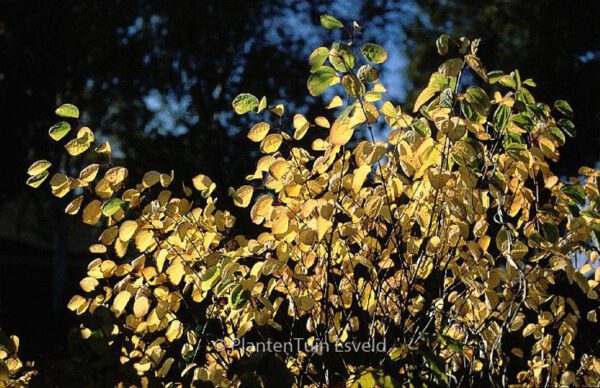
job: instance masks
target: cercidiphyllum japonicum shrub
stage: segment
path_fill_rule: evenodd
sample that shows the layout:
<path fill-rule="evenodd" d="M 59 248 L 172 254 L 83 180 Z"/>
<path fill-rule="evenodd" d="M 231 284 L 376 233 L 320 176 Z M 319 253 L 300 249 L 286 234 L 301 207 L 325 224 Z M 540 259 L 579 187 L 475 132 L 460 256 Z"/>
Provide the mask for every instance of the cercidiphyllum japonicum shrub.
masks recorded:
<path fill-rule="evenodd" d="M 267 99 L 243 92 L 232 101 L 235 113 L 255 115 L 247 136 L 263 153 L 245 185 L 228 191 L 235 205 L 248 208 L 258 231 L 252 236 L 236 235 L 232 213 L 218 208 L 213 180 L 204 175 L 173 186 L 174 175 L 149 170 L 140 182 L 129 182 L 127 168 L 112 164 L 110 143 L 97 144 L 92 130 L 79 121 L 79 109 L 67 103 L 55 111 L 64 120 L 50 128 L 51 139 L 65 143 L 66 153 L 76 158 L 95 161 L 74 176 L 49 172 L 50 161 L 37 161 L 30 167 L 28 184 L 37 188 L 47 179 L 55 196 L 75 195 L 65 212 L 81 215 L 84 223 L 105 228 L 90 250 L 95 256 L 81 282 L 82 293 L 73 297 L 67 307 L 86 318 L 79 331 L 84 338 L 119 348 L 120 362 L 137 372 L 122 381 L 139 384 L 184 384 L 208 382 L 218 385 L 248 383 L 313 385 L 338 383 L 395 385 L 399 383 L 469 385 L 478 383 L 546 385 L 599 384 L 600 366 L 596 333 L 600 271 L 595 269 L 600 228 L 599 171 L 582 166 L 579 177 L 563 182 L 550 170 L 562 146 L 574 130 L 569 103 L 560 100 L 551 105 L 534 100 L 535 83 L 517 72 L 487 71 L 477 55 L 479 41 L 442 35 L 435 44 L 444 60 L 410 110 L 404 110 L 386 99 L 386 89 L 378 77 L 388 53 L 380 45 L 360 41 L 360 26 L 349 29 L 332 16 L 323 16 L 320 23 L 327 29 L 341 29 L 347 40 L 314 50 L 310 57 L 309 94 L 329 96 L 324 104 L 331 114 L 314 118 L 285 112 L 284 105 L 268 106 Z M 242 337 L 253 341 L 305 339 L 310 343 L 384 342 L 386 353 L 294 351 L 275 355 L 222 346 Z"/>
<path fill-rule="evenodd" d="M 19 357 L 19 348 L 20 342 L 18 337 L 13 335 L 9 337 L 1 328 L 0 330 L 0 387 L 18 387 L 27 386 L 33 376 L 35 376 L 36 372 L 33 368 L 33 364 L 31 363 L 24 364 Z"/>

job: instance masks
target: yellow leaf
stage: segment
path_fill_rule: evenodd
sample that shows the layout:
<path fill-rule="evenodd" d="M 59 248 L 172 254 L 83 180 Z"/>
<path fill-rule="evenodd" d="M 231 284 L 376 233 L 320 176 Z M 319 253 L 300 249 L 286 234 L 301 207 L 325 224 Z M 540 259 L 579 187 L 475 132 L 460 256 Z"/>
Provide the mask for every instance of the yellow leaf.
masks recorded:
<path fill-rule="evenodd" d="M 307 131 L 310 125 L 308 121 L 304 116 L 300 114 L 296 114 L 293 119 L 293 126 L 295 130 L 294 135 L 294 139 L 299 140 L 303 138 Z"/>
<path fill-rule="evenodd" d="M 92 201 L 84 208 L 83 213 L 83 222 L 89 225 L 95 225 L 99 221 L 101 214 L 101 202 L 97 199 Z"/>
<path fill-rule="evenodd" d="M 130 240 L 136 231 L 138 227 L 138 225 L 136 221 L 130 220 L 125 220 L 121 225 L 119 229 L 119 238 L 121 241 L 126 242 Z"/>
<path fill-rule="evenodd" d="M 487 72 L 483 66 L 483 65 L 480 59 L 476 56 L 472 54 L 467 54 L 466 56 L 465 54 L 465 59 L 468 65 L 483 79 L 487 81 L 488 79 Z"/>
<path fill-rule="evenodd" d="M 341 120 L 336 120 L 331 128 L 330 133 L 329 140 L 331 144 L 335 145 L 342 146 L 348 143 L 352 137 L 354 131 L 354 127 L 349 127 L 349 119 L 345 119 Z"/>
<path fill-rule="evenodd" d="M 46 160 L 39 160 L 35 162 L 29 167 L 29 168 L 27 172 L 28 175 L 33 176 L 38 175 L 45 171 L 50 167 L 51 167 L 52 163 Z"/>
<path fill-rule="evenodd" d="M 289 220 L 286 213 L 282 211 L 277 218 L 273 220 L 272 230 L 273 234 L 278 235 L 285 233 L 288 230 Z"/>
<path fill-rule="evenodd" d="M 280 117 L 283 115 L 285 108 L 283 104 L 278 104 L 270 108 L 270 110 L 275 114 Z"/>
<path fill-rule="evenodd" d="M 135 300 L 133 307 L 133 311 L 135 316 L 139 318 L 140 318 L 144 317 L 147 313 L 149 309 L 150 305 L 149 299 L 146 297 L 142 295 Z"/>
<path fill-rule="evenodd" d="M 136 247 L 140 252 L 144 252 L 150 248 L 155 242 L 153 237 L 155 236 L 152 230 L 144 229 L 137 232 L 135 236 L 135 241 Z"/>
<path fill-rule="evenodd" d="M 317 236 L 319 241 L 322 240 L 325 235 L 329 229 L 332 225 L 331 221 L 320 216 L 317 220 Z"/>
<path fill-rule="evenodd" d="M 61 173 L 56 173 L 58 174 L 54 174 L 49 183 L 50 183 L 51 188 L 54 195 L 60 198 L 64 197 L 71 189 L 71 185 L 72 179 Z"/>
<path fill-rule="evenodd" d="M 382 106 L 380 110 L 383 115 L 387 117 L 395 117 L 399 114 L 398 113 L 391 102 L 390 101 L 386 101 Z"/>
<path fill-rule="evenodd" d="M 80 285 L 82 289 L 86 292 L 90 292 L 94 290 L 98 285 L 99 284 L 98 280 L 92 277 L 86 277 L 80 281 Z"/>
<path fill-rule="evenodd" d="M 250 130 L 247 136 L 251 141 L 255 142 L 259 142 L 263 140 L 267 135 L 270 129 L 270 124 L 269 124 L 265 122 L 260 122 L 256 124 L 250 129 Z"/>
<path fill-rule="evenodd" d="M 330 124 L 327 118 L 323 117 L 324 116 L 320 116 L 316 118 L 315 119 L 315 124 L 323 128 L 330 128 Z"/>
<path fill-rule="evenodd" d="M 375 92 L 382 93 L 383 93 L 387 92 L 386 88 L 380 83 L 376 83 L 378 84 L 375 84 L 372 90 Z"/>
<path fill-rule="evenodd" d="M 105 254 L 107 251 L 107 249 L 105 245 L 101 244 L 94 244 L 89 247 L 89 251 L 92 253 L 99 254 Z"/>
<path fill-rule="evenodd" d="M 192 182 L 194 187 L 197 189 L 195 190 L 202 191 L 207 190 L 211 187 L 213 182 L 212 181 L 208 176 L 201 174 L 200 174 L 195 177 L 194 177 Z"/>
<path fill-rule="evenodd" d="M 170 282 L 175 285 L 178 285 L 181 281 L 183 277 L 185 274 L 185 270 L 183 265 L 181 261 L 176 261 L 167 269 L 167 273 L 169 277 Z"/>
<path fill-rule="evenodd" d="M 297 304 L 299 309 L 305 311 L 309 311 L 313 309 L 315 303 L 312 297 L 307 295 L 308 296 L 302 296 L 298 299 Z"/>
<path fill-rule="evenodd" d="M 78 310 L 85 302 L 86 304 L 86 298 L 83 297 L 79 295 L 76 295 L 72 297 L 67 306 L 69 310 L 74 311 Z"/>
<path fill-rule="evenodd" d="M 102 154 L 109 154 L 112 152 L 110 144 L 108 141 L 105 141 L 104 143 L 95 149 L 96 152 Z"/>
<path fill-rule="evenodd" d="M 261 224 L 266 216 L 269 216 L 272 210 L 272 197 L 269 195 L 264 195 L 259 197 L 252 208 L 250 213 L 252 221 L 257 224 Z"/>
<path fill-rule="evenodd" d="M 289 166 L 287 161 L 280 159 L 271 165 L 269 169 L 269 173 L 276 179 L 282 179 L 289 170 Z"/>
<path fill-rule="evenodd" d="M 441 172 L 437 171 L 432 168 L 431 167 L 428 171 L 428 179 L 434 189 L 442 189 L 450 179 L 452 175 L 448 172 Z"/>
<path fill-rule="evenodd" d="M 123 167 L 118 166 L 112 168 L 107 171 L 104 178 L 108 182 L 113 186 L 117 186 L 121 184 L 127 177 L 128 175 L 128 171 L 127 169 Z"/>
<path fill-rule="evenodd" d="M 86 151 L 94 140 L 94 135 L 92 131 L 87 127 L 82 127 L 79 131 L 76 138 L 72 140 L 65 144 L 65 148 L 71 156 L 76 156 Z"/>
<path fill-rule="evenodd" d="M 165 335 L 168 341 L 171 342 L 181 337 L 183 333 L 183 326 L 181 322 L 177 320 L 173 320 L 170 324 L 165 333 Z"/>
<path fill-rule="evenodd" d="M 70 215 L 74 215 L 78 213 L 79 211 L 84 198 L 82 197 L 84 196 L 79 196 L 70 202 L 65 209 L 65 213 L 69 214 Z"/>
<path fill-rule="evenodd" d="M 96 177 L 99 170 L 100 165 L 98 164 L 91 164 L 82 170 L 79 175 L 79 179 L 88 183 L 93 181 Z"/>
<path fill-rule="evenodd" d="M 328 109 L 332 109 L 343 105 L 343 101 L 342 100 L 338 95 L 334 96 L 326 108 Z"/>
<path fill-rule="evenodd" d="M 142 184 L 146 187 L 148 188 L 153 186 L 159 182 L 160 180 L 160 173 L 156 171 L 149 171 L 144 174 L 142 181 Z"/>
<path fill-rule="evenodd" d="M 417 112 L 421 106 L 431 99 L 435 94 L 437 90 L 429 86 L 422 90 L 417 99 L 414 106 L 413 111 L 413 112 Z"/>
<path fill-rule="evenodd" d="M 362 187 L 367 176 L 371 169 L 370 167 L 371 166 L 366 164 L 361 166 L 354 171 L 354 174 L 352 182 L 352 188 L 355 193 L 357 193 Z"/>
<path fill-rule="evenodd" d="M 264 153 L 272 153 L 276 152 L 279 148 L 282 142 L 282 136 L 279 134 L 271 134 L 262 140 L 261 145 L 261 151 Z"/>
<path fill-rule="evenodd" d="M 236 191 L 237 197 L 241 200 L 235 199 L 234 201 L 235 205 L 244 208 L 248 206 L 251 200 L 253 193 L 254 189 L 252 186 L 248 185 L 244 185 L 237 189 Z"/>
<path fill-rule="evenodd" d="M 125 308 L 131 297 L 131 293 L 126 290 L 122 290 L 124 291 L 119 292 L 115 298 L 111 309 L 115 313 L 117 317 L 121 315 Z"/>

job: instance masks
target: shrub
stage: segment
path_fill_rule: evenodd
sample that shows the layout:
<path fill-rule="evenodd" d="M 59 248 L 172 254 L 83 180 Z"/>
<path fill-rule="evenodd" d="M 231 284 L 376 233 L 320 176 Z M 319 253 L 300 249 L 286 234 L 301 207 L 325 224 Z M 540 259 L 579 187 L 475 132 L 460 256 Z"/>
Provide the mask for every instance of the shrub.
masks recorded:
<path fill-rule="evenodd" d="M 37 375 L 32 363 L 28 363 L 24 365 L 19 356 L 19 347 L 20 343 L 19 338 L 13 335 L 9 337 L 1 328 L 0 331 L 0 386 L 19 387 L 28 385 L 32 377 Z"/>
<path fill-rule="evenodd" d="M 121 364 L 134 372 L 118 375 L 124 384 L 181 384 L 318 385 L 344 382 L 357 385 L 440 384 L 458 385 L 523 383 L 532 385 L 597 384 L 600 374 L 597 339 L 586 341 L 586 331 L 597 330 L 599 269 L 589 278 L 597 264 L 600 227 L 599 171 L 582 166 L 579 177 L 563 181 L 551 171 L 561 147 L 574 132 L 571 107 L 563 100 L 549 105 L 534 99 L 535 82 L 517 72 L 487 71 L 477 54 L 480 41 L 442 35 L 435 44 L 445 59 L 409 111 L 386 100 L 386 87 L 378 80 L 388 52 L 377 44 L 361 41 L 360 27 L 355 23 L 351 30 L 327 14 L 320 19 L 323 27 L 345 34 L 345 41 L 315 49 L 310 56 L 309 94 L 327 96 L 326 115 L 313 118 L 287 113 L 283 104 L 268 106 L 267 99 L 243 92 L 232 103 L 236 114 L 253 114 L 248 139 L 259 144 L 262 156 L 247 177 L 249 183 L 228 191 L 233 204 L 248 211 L 258 231 L 250 237 L 236 234 L 233 212 L 217 206 L 212 178 L 202 175 L 176 186 L 173 173 L 147 172 L 139 182 L 130 181 L 127 168 L 114 164 L 109 143 L 98 144 L 93 131 L 81 122 L 78 108 L 66 103 L 55 111 L 63 120 L 49 129 L 53 140 L 64 142 L 68 155 L 90 164 L 77 174 L 54 173 L 48 182 L 55 197 L 76 196 L 64 210 L 71 215 L 81 213 L 84 224 L 103 226 L 98 243 L 89 247 L 94 256 L 81 283 L 82 293 L 73 297 L 67 307 L 84 318 L 79 333 L 100 351 L 118 349 Z M 240 337 L 253 342 L 306 340 L 313 348 L 270 353 L 230 346 Z M 339 352 L 323 344 L 363 344 L 369 341 L 385 344 L 385 352 Z M 28 184 L 37 188 L 50 176 L 51 162 L 42 160 L 31 165 Z"/>

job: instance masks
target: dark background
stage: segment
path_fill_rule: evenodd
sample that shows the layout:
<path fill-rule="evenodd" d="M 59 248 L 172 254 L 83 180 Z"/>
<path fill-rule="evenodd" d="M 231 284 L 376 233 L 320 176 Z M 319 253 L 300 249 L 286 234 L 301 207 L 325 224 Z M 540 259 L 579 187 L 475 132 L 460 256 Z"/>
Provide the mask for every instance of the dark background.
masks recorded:
<path fill-rule="evenodd" d="M 78 168 L 77 161 L 67 166 L 45 133 L 56 120 L 52 110 L 64 101 L 79 105 L 87 124 L 111 140 L 115 153 L 136 177 L 147 170 L 176 171 L 178 178 L 188 178 L 200 172 L 212 176 L 221 189 L 242 184 L 257 156 L 254 145 L 245 139 L 248 123 L 231 112 L 230 101 L 241 91 L 267 96 L 271 104 L 285 101 L 287 112 L 319 113 L 319 99 L 308 96 L 305 85 L 308 73 L 307 57 L 313 48 L 330 44 L 337 35 L 319 27 L 319 14 L 333 14 L 349 25 L 355 19 L 365 28 L 365 37 L 383 45 L 391 53 L 382 78 L 393 100 L 411 108 L 416 89 L 424 87 L 430 74 L 441 62 L 433 44 L 440 32 L 483 38 L 480 53 L 489 70 L 520 70 L 523 78 L 533 78 L 538 84 L 535 96 L 548 103 L 560 98 L 568 100 L 575 110 L 578 135 L 565 148 L 557 168 L 564 175 L 575 174 L 579 165 L 595 166 L 600 157 L 600 1 L 445 0 L 405 1 L 307 1 L 117 0 L 88 1 L 74 0 L 0 0 L 0 104 L 2 189 L 0 193 L 0 327 L 21 337 L 23 358 L 38 360 L 43 368 L 55 368 L 53 360 L 69 357 L 65 346 L 68 329 L 78 322 L 65 307 L 92 257 L 85 249 L 94 239 L 94 229 L 81 227 L 79 218 L 67 218 L 62 211 L 69 199 L 56 200 L 45 190 L 35 191 L 25 186 L 26 170 L 34 160 L 45 158 L 64 168 Z"/>

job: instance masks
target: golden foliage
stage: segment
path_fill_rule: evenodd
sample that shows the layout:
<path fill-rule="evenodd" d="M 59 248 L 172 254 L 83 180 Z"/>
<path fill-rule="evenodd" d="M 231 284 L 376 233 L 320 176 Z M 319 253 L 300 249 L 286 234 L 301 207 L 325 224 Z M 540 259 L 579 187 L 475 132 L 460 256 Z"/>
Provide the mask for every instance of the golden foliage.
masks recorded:
<path fill-rule="evenodd" d="M 387 99 L 375 66 L 388 58 L 384 48 L 368 42 L 356 51 L 358 34 L 351 33 L 347 45 L 336 41 L 330 50 L 321 46 L 311 56 L 310 94 L 318 95 L 333 86 L 338 94 L 326 105 L 331 115 L 310 119 L 301 114 L 286 115 L 282 104 L 268 109 L 272 122 L 256 121 L 247 136 L 264 154 L 245 185 L 229 191 L 234 205 L 251 208 L 250 217 L 261 229 L 253 236 L 236 235 L 232 213 L 216 207 L 215 184 L 205 175 L 197 175 L 190 184 L 202 194 L 197 197 L 184 181 L 182 193 L 171 187 L 173 175 L 149 172 L 140 183 L 128 181 L 127 168 L 111 165 L 110 144 L 94 150 L 94 132 L 83 126 L 66 145 L 69 155 L 94 154 L 98 161 L 73 178 L 58 172 L 49 183 L 59 198 L 80 187 L 91 188 L 69 205 L 66 213 L 75 214 L 83 207 L 83 223 L 105 227 L 92 251 L 97 254 L 81 283 L 82 293 L 73 297 L 68 307 L 78 314 L 91 314 L 100 317 L 106 325 L 81 329 L 87 337 L 91 333 L 121 347 L 121 362 L 134 368 L 143 384 L 153 381 L 188 384 L 202 380 L 225 386 L 241 379 L 234 366 L 252 356 L 252 350 L 223 348 L 238 338 L 302 337 L 309 342 L 345 343 L 370 340 L 386 341 L 388 351 L 363 357 L 348 353 L 321 355 L 302 351 L 282 355 L 286 368 L 298 385 L 332 383 L 334 379 L 363 384 L 392 385 L 398 383 L 465 384 L 490 380 L 539 386 L 561 384 L 596 385 L 600 376 L 600 355 L 574 348 L 583 321 L 597 322 L 598 296 L 599 172 L 582 167 L 580 177 L 563 182 L 550 169 L 572 128 L 570 107 L 563 100 L 552 106 L 536 101 L 531 92 L 535 83 L 514 73 L 487 72 L 477 55 L 478 41 L 445 36 L 438 40 L 438 52 L 452 56 L 434 73 L 409 114 Z M 245 92 L 232 103 L 237 114 L 260 112 L 267 102 Z M 52 163 L 41 160 L 30 167 L 30 185 L 39 187 Z M 328 29 L 340 28 L 341 22 L 329 16 L 321 20 Z M 310 134 L 312 149 L 303 148 L 299 140 Z M 361 52 L 368 65 L 357 75 Z M 474 85 L 466 85 L 463 72 L 471 72 Z M 384 376 L 379 368 L 384 363 L 395 372 Z M 388 137 L 374 138 L 375 126 Z"/>
<path fill-rule="evenodd" d="M 19 347 L 20 343 L 19 338 L 13 335 L 9 337 L 0 328 L 0 387 L 22 387 L 28 385 L 32 377 L 38 373 L 33 368 L 33 364 L 31 363 L 23 364 L 19 357 Z"/>

